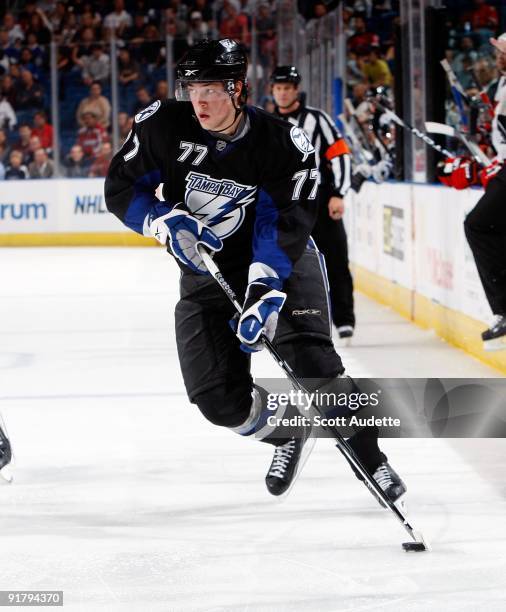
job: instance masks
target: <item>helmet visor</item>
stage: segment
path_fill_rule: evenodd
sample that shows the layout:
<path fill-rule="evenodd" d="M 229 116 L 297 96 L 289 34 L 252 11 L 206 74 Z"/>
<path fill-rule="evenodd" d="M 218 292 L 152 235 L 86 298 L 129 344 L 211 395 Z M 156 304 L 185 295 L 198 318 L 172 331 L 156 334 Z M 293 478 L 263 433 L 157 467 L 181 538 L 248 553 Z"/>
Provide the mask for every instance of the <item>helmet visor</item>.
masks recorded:
<path fill-rule="evenodd" d="M 215 81 L 188 81 L 177 79 L 175 85 L 175 96 L 178 101 L 187 101 L 194 102 L 201 101 L 212 102 L 224 100 L 230 98 L 230 94 L 227 89 L 227 82 Z"/>

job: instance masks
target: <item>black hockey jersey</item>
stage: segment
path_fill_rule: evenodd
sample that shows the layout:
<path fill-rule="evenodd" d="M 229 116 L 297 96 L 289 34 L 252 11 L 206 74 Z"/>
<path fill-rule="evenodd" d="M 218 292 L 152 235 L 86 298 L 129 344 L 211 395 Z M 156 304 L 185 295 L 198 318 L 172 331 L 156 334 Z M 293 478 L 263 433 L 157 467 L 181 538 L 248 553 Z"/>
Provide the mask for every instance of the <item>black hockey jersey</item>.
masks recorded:
<path fill-rule="evenodd" d="M 246 107 L 245 112 L 250 128 L 242 138 L 232 142 L 216 138 L 200 127 L 190 102 L 157 101 L 136 116 L 132 131 L 121 150 L 113 157 L 105 184 L 106 207 L 126 225 L 137 232 L 149 235 L 146 218 L 152 211 L 159 217 L 181 201 L 189 212 L 211 228 L 223 241 L 224 246 L 214 257 L 223 272 L 243 268 L 247 273 L 249 264 L 258 264 L 253 275 L 279 277 L 279 287 L 290 274 L 294 262 L 302 255 L 317 216 L 316 201 L 319 177 L 315 164 L 314 148 L 303 131 L 257 108 Z M 162 182 L 163 203 L 157 199 L 154 192 Z"/>
<path fill-rule="evenodd" d="M 319 109 L 308 106 L 301 100 L 298 108 L 291 113 L 283 114 L 276 108 L 276 115 L 303 129 L 308 136 L 315 149 L 316 163 L 321 175 L 321 189 L 327 197 L 333 196 L 344 197 L 351 186 L 351 162 L 350 151 L 344 139 L 327 113 Z"/>

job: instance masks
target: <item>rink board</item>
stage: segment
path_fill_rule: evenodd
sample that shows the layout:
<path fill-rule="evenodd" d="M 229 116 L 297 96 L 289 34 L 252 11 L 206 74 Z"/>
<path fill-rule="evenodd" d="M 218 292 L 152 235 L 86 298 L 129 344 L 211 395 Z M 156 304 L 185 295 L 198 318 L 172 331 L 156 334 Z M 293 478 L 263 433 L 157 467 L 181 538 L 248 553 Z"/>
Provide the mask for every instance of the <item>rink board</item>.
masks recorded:
<path fill-rule="evenodd" d="M 104 179 L 51 179 L 31 181 L 3 181 L 0 199 L 0 246 L 96 246 L 119 245 L 130 246 L 155 244 L 153 240 L 145 238 L 129 230 L 113 215 L 107 211 L 104 198 Z"/>
<path fill-rule="evenodd" d="M 458 192 L 444 187 L 390 182 L 379 185 L 366 181 L 358 195 L 353 192 L 347 197 L 347 212 L 345 217 L 349 238 L 351 260 L 354 267 L 357 287 L 374 298 L 392 307 L 405 317 L 425 327 L 433 328 L 441 337 L 506 373 L 506 352 L 492 353 L 483 351 L 479 337 L 491 314 L 482 289 L 473 258 L 464 236 L 463 225 L 465 216 L 482 194 L 482 190 L 475 189 Z M 49 180 L 3 182 L 0 198 L 0 246 L 150 246 L 156 243 L 125 228 L 118 219 L 106 210 L 103 191 L 104 179 L 53 179 Z"/>
<path fill-rule="evenodd" d="M 482 190 L 474 189 L 461 192 L 438 186 L 390 183 L 379 185 L 368 182 L 363 187 L 359 195 L 352 193 L 347 199 L 347 212 L 345 217 L 356 284 L 357 288 L 423 327 L 434 329 L 441 337 L 506 374 L 506 351 L 484 352 L 480 336 L 491 316 L 471 252 L 466 241 L 463 228 L 464 218 L 482 195 Z"/>

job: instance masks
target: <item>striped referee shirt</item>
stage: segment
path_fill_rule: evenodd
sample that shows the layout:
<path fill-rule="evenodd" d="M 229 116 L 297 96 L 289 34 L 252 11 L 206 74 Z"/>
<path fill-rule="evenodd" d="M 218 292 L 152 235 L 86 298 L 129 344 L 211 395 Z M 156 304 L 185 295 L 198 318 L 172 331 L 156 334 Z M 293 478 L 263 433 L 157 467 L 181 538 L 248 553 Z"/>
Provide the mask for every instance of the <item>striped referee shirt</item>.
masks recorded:
<path fill-rule="evenodd" d="M 304 130 L 310 139 L 315 149 L 316 161 L 321 174 L 321 190 L 329 196 L 344 197 L 351 185 L 351 160 L 348 146 L 329 115 L 322 110 L 307 106 L 301 102 L 296 110 L 287 114 L 281 114 L 277 107 L 274 114 L 285 119 Z"/>

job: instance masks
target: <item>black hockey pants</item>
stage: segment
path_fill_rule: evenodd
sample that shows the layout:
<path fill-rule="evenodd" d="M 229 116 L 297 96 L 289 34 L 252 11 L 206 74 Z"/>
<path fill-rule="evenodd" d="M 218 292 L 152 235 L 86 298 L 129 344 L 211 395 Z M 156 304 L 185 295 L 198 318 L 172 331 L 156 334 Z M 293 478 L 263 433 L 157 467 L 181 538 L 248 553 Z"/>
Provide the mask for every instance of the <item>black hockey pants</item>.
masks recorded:
<path fill-rule="evenodd" d="M 467 216 L 464 225 L 465 232 L 468 242 L 473 253 L 477 268 L 487 299 L 494 314 L 506 314 L 506 169 L 502 169 L 489 183 L 485 193 Z"/>

